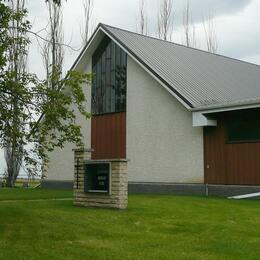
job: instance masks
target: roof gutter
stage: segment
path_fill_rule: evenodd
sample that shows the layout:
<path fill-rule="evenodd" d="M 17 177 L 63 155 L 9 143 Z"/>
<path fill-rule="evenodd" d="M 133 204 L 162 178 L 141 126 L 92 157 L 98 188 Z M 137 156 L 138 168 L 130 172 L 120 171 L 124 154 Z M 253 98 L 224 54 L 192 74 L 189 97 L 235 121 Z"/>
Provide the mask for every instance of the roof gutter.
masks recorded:
<path fill-rule="evenodd" d="M 253 100 L 245 102 L 240 102 L 229 104 L 214 105 L 205 107 L 201 107 L 193 108 L 192 107 L 191 112 L 200 112 L 204 114 L 222 112 L 236 110 L 248 109 L 252 108 L 256 108 L 260 107 L 260 99 L 256 99 L 258 100 Z"/>

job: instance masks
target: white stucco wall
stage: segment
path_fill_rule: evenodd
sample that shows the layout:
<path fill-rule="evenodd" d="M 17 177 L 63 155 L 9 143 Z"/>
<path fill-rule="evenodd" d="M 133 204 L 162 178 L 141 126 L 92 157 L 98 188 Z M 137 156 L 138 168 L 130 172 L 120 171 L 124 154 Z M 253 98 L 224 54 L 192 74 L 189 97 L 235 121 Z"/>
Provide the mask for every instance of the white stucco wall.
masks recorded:
<path fill-rule="evenodd" d="M 131 160 L 128 165 L 129 182 L 161 182 L 184 183 L 199 183 L 203 182 L 203 133 L 202 128 L 192 128 L 192 114 L 169 93 L 134 61 L 128 56 L 127 79 L 127 158 Z M 73 178 L 73 154 L 72 149 L 76 147 L 72 144 L 66 144 L 63 149 L 57 149 L 49 155 L 51 159 L 47 173 L 47 180 L 64 181 L 71 181 Z M 77 120 L 82 126 L 85 147 L 91 148 L 91 120 L 86 120 L 78 114 Z M 89 112 L 91 103 L 91 91 L 90 87 L 86 87 L 85 92 L 89 100 L 87 104 Z M 91 73 L 91 62 L 86 67 L 86 72 Z"/>
<path fill-rule="evenodd" d="M 50 162 L 49 167 L 46 173 L 47 176 L 47 180 L 68 181 L 73 180 L 74 164 L 74 155 L 72 149 L 76 148 L 74 144 L 66 143 L 63 149 L 58 148 L 54 150 L 54 151 L 50 153 Z M 76 109 L 77 119 L 77 124 L 82 125 L 83 141 L 86 148 L 90 148 L 91 142 L 91 119 L 86 120 Z M 91 86 L 84 86 L 84 92 L 88 100 L 87 105 L 87 111 L 91 111 Z M 87 59 L 90 61 L 86 66 L 86 70 L 83 72 L 91 73 L 91 59 Z"/>
<path fill-rule="evenodd" d="M 127 158 L 131 160 L 128 165 L 129 175 L 129 182 L 162 182 L 185 183 L 203 183 L 203 129 L 199 127 L 196 128 L 192 127 L 192 114 L 170 94 L 166 90 L 132 59 L 128 56 L 127 81 Z"/>

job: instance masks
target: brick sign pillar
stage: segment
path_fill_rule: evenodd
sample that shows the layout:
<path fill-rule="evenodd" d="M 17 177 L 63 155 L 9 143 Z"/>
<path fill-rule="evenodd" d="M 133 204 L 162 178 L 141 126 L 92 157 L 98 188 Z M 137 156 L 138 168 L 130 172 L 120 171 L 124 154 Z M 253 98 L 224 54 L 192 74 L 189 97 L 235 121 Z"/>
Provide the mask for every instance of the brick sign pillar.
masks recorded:
<path fill-rule="evenodd" d="M 121 209 L 126 209 L 128 202 L 128 191 L 127 168 L 127 159 L 91 160 L 91 150 L 87 149 L 74 149 L 74 204 L 75 206 L 108 208 Z M 107 170 L 107 172 L 103 170 Z"/>

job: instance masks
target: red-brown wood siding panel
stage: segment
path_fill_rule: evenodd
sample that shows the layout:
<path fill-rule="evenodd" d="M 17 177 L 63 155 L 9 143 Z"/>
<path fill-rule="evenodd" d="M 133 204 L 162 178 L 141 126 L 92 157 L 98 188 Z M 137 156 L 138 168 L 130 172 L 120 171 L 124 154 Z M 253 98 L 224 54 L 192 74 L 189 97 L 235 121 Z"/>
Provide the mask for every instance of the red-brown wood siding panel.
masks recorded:
<path fill-rule="evenodd" d="M 223 120 L 219 119 L 217 127 L 204 127 L 204 161 L 205 183 L 214 184 L 246 185 L 260 185 L 260 142 L 250 143 L 226 143 L 226 135 L 225 124 Z"/>
<path fill-rule="evenodd" d="M 91 120 L 92 124 L 91 131 L 91 146 L 94 150 L 92 153 L 92 159 L 121 159 L 126 158 L 126 112 L 121 112 L 119 113 L 110 114 L 95 116 L 93 116 Z"/>

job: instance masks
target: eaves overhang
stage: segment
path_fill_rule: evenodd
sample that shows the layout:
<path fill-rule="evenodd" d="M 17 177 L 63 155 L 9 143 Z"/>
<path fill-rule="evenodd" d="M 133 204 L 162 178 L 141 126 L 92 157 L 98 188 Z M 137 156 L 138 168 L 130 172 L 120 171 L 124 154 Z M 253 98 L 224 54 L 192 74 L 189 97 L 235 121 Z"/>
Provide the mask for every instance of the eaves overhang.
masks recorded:
<path fill-rule="evenodd" d="M 194 127 L 205 126 L 217 126 L 217 120 L 211 118 L 212 113 L 213 114 L 230 111 L 240 110 L 258 108 L 260 107 L 260 99 L 256 99 L 254 100 L 250 100 L 238 102 L 232 104 L 218 105 L 214 105 L 206 107 L 198 108 L 194 108 L 190 111 L 192 111 L 192 124 Z"/>

